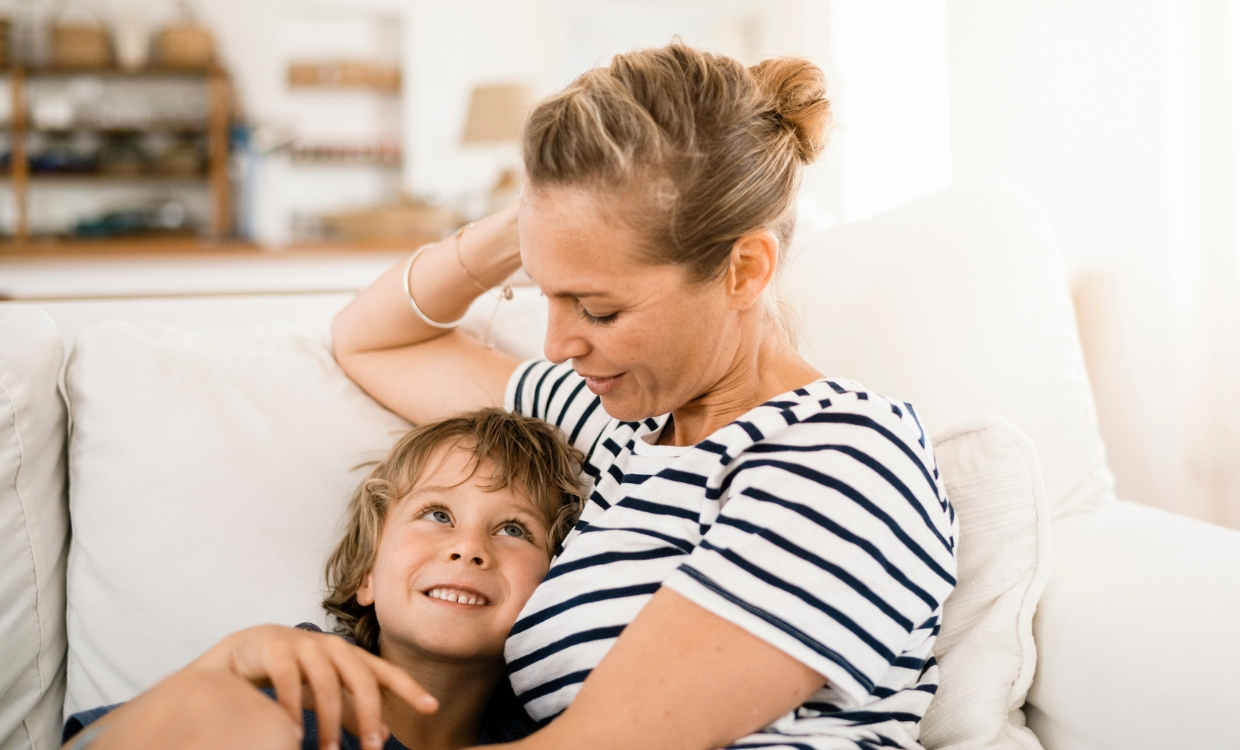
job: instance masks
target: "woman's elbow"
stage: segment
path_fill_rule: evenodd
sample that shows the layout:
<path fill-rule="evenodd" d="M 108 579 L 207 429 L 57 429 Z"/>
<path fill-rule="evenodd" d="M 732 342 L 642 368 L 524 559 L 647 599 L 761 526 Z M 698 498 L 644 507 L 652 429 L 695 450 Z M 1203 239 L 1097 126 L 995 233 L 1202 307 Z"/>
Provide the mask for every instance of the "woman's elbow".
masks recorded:
<path fill-rule="evenodd" d="M 339 365 L 349 374 L 351 356 L 360 351 L 350 318 L 350 309 L 346 307 L 336 314 L 332 321 L 330 328 L 330 345 L 332 353 Z"/>

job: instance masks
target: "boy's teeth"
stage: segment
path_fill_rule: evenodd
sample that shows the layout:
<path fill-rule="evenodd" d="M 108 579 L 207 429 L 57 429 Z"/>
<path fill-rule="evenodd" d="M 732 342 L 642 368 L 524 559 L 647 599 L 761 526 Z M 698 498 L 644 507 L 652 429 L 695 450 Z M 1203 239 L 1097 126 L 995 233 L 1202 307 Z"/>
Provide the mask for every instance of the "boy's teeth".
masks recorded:
<path fill-rule="evenodd" d="M 427 592 L 429 597 L 457 603 L 461 603 L 471 605 L 485 605 L 490 604 L 485 598 L 454 589 L 444 588 L 437 588 Z"/>

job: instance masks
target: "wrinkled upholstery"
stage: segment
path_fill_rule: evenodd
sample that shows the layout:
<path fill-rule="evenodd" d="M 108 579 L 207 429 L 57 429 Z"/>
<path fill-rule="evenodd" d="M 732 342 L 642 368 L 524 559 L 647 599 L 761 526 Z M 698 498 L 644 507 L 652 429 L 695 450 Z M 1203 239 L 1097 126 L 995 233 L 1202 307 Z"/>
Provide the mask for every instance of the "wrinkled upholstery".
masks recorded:
<path fill-rule="evenodd" d="M 60 335 L 51 317 L 35 306 L 0 304 L 0 649 L 0 750 L 58 747 L 64 686 L 65 652 L 65 565 L 68 537 L 64 450 L 66 413 L 56 385 L 63 357 Z"/>

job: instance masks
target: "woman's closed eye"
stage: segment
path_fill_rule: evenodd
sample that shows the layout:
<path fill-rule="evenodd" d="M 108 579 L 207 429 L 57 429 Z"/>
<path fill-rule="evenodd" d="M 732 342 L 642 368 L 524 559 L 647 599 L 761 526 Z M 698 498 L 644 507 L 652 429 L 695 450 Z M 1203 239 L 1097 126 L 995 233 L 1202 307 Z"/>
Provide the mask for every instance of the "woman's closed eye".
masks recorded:
<path fill-rule="evenodd" d="M 614 323 L 619 314 L 618 312 L 600 316 L 592 315 L 582 307 L 581 314 L 585 320 L 593 325 L 604 326 Z"/>

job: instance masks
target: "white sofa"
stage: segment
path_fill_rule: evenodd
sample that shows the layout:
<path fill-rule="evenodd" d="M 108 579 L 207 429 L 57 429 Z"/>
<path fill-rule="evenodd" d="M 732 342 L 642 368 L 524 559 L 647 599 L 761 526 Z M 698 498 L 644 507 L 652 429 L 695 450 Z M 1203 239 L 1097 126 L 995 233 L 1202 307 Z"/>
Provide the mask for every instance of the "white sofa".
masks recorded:
<path fill-rule="evenodd" d="M 127 698 L 231 629 L 264 620 L 313 619 L 323 548 L 331 537 L 299 515 L 264 516 L 255 500 L 274 493 L 323 496 L 324 487 L 306 485 L 306 462 L 326 462 L 338 477 L 326 496 L 346 496 L 366 455 L 334 455 L 339 440 L 381 448 L 404 423 L 340 381 L 322 338 L 347 294 L 0 305 L 0 398 L 0 421 L 16 449 L 0 452 L 0 493 L 0 744 L 0 750 L 55 747 L 62 695 L 69 711 Z M 1240 747 L 1240 730 L 1233 718 L 1240 695 L 1240 533 L 1120 501 L 1113 496 L 1069 300 L 1051 236 L 1039 214 L 1018 192 L 1000 183 L 977 180 L 906 205 L 874 219 L 801 239 L 787 294 L 803 312 L 804 349 L 818 367 L 914 403 L 931 432 L 981 414 L 998 414 L 1019 427 L 1037 447 L 1052 521 L 1053 566 L 1033 627 L 1038 665 L 1024 710 L 1030 727 L 1048 750 Z M 228 544 L 204 551 L 190 570 L 171 570 L 159 555 L 184 557 L 197 535 L 256 545 L 275 528 L 296 543 L 265 562 L 263 570 L 230 567 Z M 500 314 L 498 344 L 520 354 L 537 355 L 541 322 L 538 304 L 522 303 Z M 272 435 L 270 452 L 238 448 L 198 425 L 230 424 L 241 430 L 272 424 L 296 424 L 296 451 Z M 248 606 L 200 608 L 199 586 L 230 587 Z M 191 490 L 220 505 L 207 520 L 160 494 Z M 136 525 L 153 524 L 149 547 L 119 549 L 108 540 Z M 55 325 L 63 339 L 68 367 L 45 344 Z M 265 588 L 265 577 L 306 582 L 295 591 Z M 222 531 L 204 527 L 222 516 L 245 519 Z M 231 383 L 223 397 L 201 383 Z M 195 614 L 173 630 L 178 610 Z M 281 369 L 295 357 L 312 368 Z M 339 510 L 307 505 L 306 516 Z M 76 527 L 69 553 L 68 517 Z M 154 601 L 142 590 L 165 592 Z"/>

